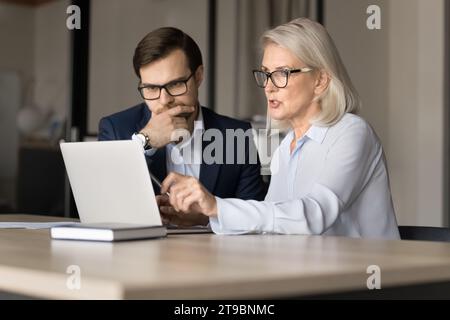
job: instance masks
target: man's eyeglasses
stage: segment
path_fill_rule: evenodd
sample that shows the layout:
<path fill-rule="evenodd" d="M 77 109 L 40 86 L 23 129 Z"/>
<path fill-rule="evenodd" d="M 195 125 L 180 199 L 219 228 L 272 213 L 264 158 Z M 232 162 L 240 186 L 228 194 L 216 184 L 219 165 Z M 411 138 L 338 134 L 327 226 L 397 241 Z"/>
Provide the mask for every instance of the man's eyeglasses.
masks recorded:
<path fill-rule="evenodd" d="M 278 88 L 286 88 L 290 74 L 295 73 L 304 73 L 309 72 L 313 70 L 312 68 L 304 67 L 305 68 L 293 69 L 288 69 L 276 70 L 272 72 L 268 72 L 260 70 L 253 70 L 254 77 L 256 81 L 256 83 L 259 87 L 264 88 L 267 86 L 268 80 L 270 78 L 273 84 Z"/>
<path fill-rule="evenodd" d="M 179 96 L 185 94 L 188 90 L 187 83 L 194 74 L 192 72 L 190 76 L 183 80 L 175 80 L 163 85 L 155 85 L 149 84 L 143 85 L 138 87 L 138 91 L 139 91 L 143 99 L 148 100 L 154 100 L 159 99 L 162 89 L 165 89 L 168 94 L 172 96 Z"/>

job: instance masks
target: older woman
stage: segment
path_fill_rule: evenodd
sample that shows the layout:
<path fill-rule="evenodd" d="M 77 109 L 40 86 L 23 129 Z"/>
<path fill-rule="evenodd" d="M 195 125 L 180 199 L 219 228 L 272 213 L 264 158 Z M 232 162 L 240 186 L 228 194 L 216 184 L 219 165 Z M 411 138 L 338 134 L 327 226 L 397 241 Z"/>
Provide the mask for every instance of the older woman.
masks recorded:
<path fill-rule="evenodd" d="M 398 239 L 399 235 L 391 196 L 387 169 L 382 147 L 378 138 L 367 122 L 355 114 L 360 104 L 358 96 L 345 70 L 333 41 L 321 25 L 302 17 L 263 33 L 262 40 L 264 53 L 260 70 L 254 70 L 256 83 L 265 90 L 269 115 L 274 119 L 288 122 L 292 130 L 286 136 L 275 153 L 277 169 L 272 162 L 272 177 L 268 193 L 264 201 L 247 201 L 236 199 L 223 199 L 213 196 L 195 179 L 172 173 L 163 182 L 162 192 L 170 191 L 169 203 L 179 212 L 197 211 L 209 216 L 213 231 L 220 234 L 256 233 L 305 234 L 337 235 L 355 237 Z"/>

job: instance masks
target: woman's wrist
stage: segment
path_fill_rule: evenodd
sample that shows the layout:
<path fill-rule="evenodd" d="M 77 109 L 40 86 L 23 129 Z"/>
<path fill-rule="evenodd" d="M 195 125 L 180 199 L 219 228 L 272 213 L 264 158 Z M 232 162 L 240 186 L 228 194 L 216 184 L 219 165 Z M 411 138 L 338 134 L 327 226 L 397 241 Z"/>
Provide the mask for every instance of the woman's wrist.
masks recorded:
<path fill-rule="evenodd" d="M 217 217 L 218 208 L 217 207 L 217 200 L 215 196 L 213 195 L 211 195 L 211 207 L 209 211 L 208 209 L 206 213 L 205 211 L 205 215 L 206 215 L 210 217 Z"/>

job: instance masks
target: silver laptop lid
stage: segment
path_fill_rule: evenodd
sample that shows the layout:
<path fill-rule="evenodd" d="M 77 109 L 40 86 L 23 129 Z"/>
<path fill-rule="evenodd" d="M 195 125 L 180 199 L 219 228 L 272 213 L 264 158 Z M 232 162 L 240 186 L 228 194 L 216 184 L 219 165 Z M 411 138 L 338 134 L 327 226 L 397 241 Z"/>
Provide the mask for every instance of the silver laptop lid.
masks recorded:
<path fill-rule="evenodd" d="M 160 216 L 154 192 L 142 147 L 136 141 L 126 140 L 122 141 L 114 141 L 61 143 L 60 145 L 70 183 L 78 210 L 81 222 L 86 223 L 108 222 L 127 223 L 151 225 L 162 225 Z"/>

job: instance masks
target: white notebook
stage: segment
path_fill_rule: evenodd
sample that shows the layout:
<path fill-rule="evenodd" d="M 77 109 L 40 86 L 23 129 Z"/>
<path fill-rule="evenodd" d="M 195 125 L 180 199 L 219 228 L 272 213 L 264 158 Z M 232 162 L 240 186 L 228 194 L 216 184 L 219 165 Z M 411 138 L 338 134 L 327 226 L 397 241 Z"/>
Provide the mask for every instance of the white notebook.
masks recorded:
<path fill-rule="evenodd" d="M 148 226 L 132 224 L 118 223 L 98 223 L 86 224 L 80 223 L 80 224 L 65 226 L 55 226 L 50 229 L 50 234 L 52 239 L 71 240 L 102 241 L 110 242 L 115 241 L 133 240 L 142 239 L 160 238 L 166 236 L 167 232 L 166 228 L 163 226 Z"/>

